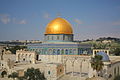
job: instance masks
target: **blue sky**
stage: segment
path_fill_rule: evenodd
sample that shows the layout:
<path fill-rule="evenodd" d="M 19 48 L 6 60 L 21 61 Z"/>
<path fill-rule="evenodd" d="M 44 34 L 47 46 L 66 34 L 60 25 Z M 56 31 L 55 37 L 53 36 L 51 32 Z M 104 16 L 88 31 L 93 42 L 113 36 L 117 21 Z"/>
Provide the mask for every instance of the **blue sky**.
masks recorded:
<path fill-rule="evenodd" d="M 50 21 L 59 16 L 66 19 L 67 20 L 71 23 L 74 31 L 75 40 L 94 39 L 101 37 L 108 37 L 108 36 L 112 37 L 116 37 L 120 38 L 120 0 L 0 0 L 0 40 L 43 40 L 44 36 L 45 28 L 46 26 L 49 22 Z"/>

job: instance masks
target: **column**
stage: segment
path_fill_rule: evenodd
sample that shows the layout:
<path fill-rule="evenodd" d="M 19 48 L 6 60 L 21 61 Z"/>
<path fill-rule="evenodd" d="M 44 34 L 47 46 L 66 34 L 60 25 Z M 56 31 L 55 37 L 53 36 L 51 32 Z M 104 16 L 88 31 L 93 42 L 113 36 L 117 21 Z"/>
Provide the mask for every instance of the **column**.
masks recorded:
<path fill-rule="evenodd" d="M 72 63 L 72 76 L 74 76 L 74 61 L 76 60 L 71 61 Z"/>
<path fill-rule="evenodd" d="M 109 57 L 109 50 L 107 50 L 107 54 Z"/>
<path fill-rule="evenodd" d="M 21 55 L 16 52 L 16 61 L 20 61 L 18 59 L 19 56 L 17 55 Z"/>
<path fill-rule="evenodd" d="M 93 58 L 95 55 L 95 50 L 93 50 Z"/>
<path fill-rule="evenodd" d="M 64 72 L 66 75 L 66 64 L 67 60 L 66 60 L 63 62 L 64 66 Z"/>
<path fill-rule="evenodd" d="M 80 78 L 82 74 L 82 62 L 81 60 L 80 67 Z"/>
<path fill-rule="evenodd" d="M 66 75 L 66 64 L 64 64 L 65 67 L 64 72 Z"/>

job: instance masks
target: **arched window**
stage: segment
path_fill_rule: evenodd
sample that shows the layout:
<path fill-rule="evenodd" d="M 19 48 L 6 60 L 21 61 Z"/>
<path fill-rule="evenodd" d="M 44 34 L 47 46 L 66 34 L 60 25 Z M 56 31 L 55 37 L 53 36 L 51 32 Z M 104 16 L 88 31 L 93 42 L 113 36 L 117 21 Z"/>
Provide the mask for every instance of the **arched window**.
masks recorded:
<path fill-rule="evenodd" d="M 70 48 L 69 53 L 72 54 L 72 49 L 71 50 Z"/>
<path fill-rule="evenodd" d="M 35 52 L 39 51 L 37 50 L 39 49 L 35 49 Z"/>
<path fill-rule="evenodd" d="M 49 76 L 50 75 L 50 71 L 48 71 Z"/>
<path fill-rule="evenodd" d="M 54 48 L 53 50 L 53 54 L 56 54 L 56 50 Z"/>
<path fill-rule="evenodd" d="M 80 54 L 84 53 L 83 52 L 82 48 L 81 50 L 80 48 Z"/>
<path fill-rule="evenodd" d="M 30 54 L 29 57 L 30 58 L 33 56 Z"/>
<path fill-rule="evenodd" d="M 49 50 L 48 54 L 52 54 L 52 49 L 49 49 Z"/>
<path fill-rule="evenodd" d="M 49 40 L 49 36 L 48 35 L 47 40 Z"/>
<path fill-rule="evenodd" d="M 39 49 L 39 53 L 41 54 L 41 49 Z"/>
<path fill-rule="evenodd" d="M 33 51 L 35 50 L 34 48 Z"/>
<path fill-rule="evenodd" d="M 73 54 L 77 53 L 76 52 L 76 49 L 73 49 Z"/>
<path fill-rule="evenodd" d="M 43 48 L 42 50 L 42 54 L 45 54 L 45 50 Z"/>
<path fill-rule="evenodd" d="M 63 34 L 63 40 L 65 40 L 65 36 Z"/>
<path fill-rule="evenodd" d="M 52 39 L 53 41 L 53 37 L 52 35 Z"/>
<path fill-rule="evenodd" d="M 93 52 L 96 54 L 96 51 Z"/>
<path fill-rule="evenodd" d="M 27 54 L 26 53 L 25 58 L 27 58 Z"/>
<path fill-rule="evenodd" d="M 60 49 L 57 50 L 57 55 L 60 55 Z"/>
<path fill-rule="evenodd" d="M 104 52 L 107 53 L 107 51 Z"/>
<path fill-rule="evenodd" d="M 65 40 L 68 40 L 68 36 L 65 36 Z"/>
<path fill-rule="evenodd" d="M 47 49 L 44 50 L 45 53 L 43 54 L 47 54 Z"/>
<path fill-rule="evenodd" d="M 66 55 L 68 55 L 68 49 L 66 49 L 65 52 Z"/>
<path fill-rule="evenodd" d="M 64 53 L 64 49 L 62 49 L 61 52 L 62 56 Z"/>
<path fill-rule="evenodd" d="M 57 40 L 59 40 L 59 36 L 57 36 Z"/>

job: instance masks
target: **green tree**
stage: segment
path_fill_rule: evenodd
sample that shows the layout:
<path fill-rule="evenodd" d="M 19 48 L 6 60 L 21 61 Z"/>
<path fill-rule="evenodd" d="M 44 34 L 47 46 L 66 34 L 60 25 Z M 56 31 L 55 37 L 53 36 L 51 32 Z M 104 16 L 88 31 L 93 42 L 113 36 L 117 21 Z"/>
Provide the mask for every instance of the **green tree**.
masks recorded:
<path fill-rule="evenodd" d="M 29 68 L 28 67 L 27 71 L 24 72 L 24 76 L 20 77 L 19 78 L 18 73 L 14 72 L 10 75 L 9 74 L 8 78 L 13 78 L 13 80 L 15 80 L 16 77 L 18 80 L 46 80 L 43 73 L 41 73 L 39 69 Z"/>
<path fill-rule="evenodd" d="M 42 73 L 38 70 L 40 69 L 28 68 L 26 72 L 24 74 L 24 78 L 28 80 L 46 80 L 43 73 Z"/>
<path fill-rule="evenodd" d="M 92 69 L 97 71 L 97 76 L 98 74 L 98 72 L 102 70 L 104 65 L 102 60 L 102 56 L 100 55 L 95 55 L 94 59 L 93 57 L 91 63 L 91 67 L 94 68 Z"/>
<path fill-rule="evenodd" d="M 99 42 L 95 42 L 97 43 L 93 43 L 93 47 L 96 49 L 104 49 L 110 46 L 107 44 L 106 44 Z"/>
<path fill-rule="evenodd" d="M 17 46 L 19 45 L 15 46 L 11 48 L 7 49 L 10 50 L 14 55 L 16 52 L 16 50 L 25 49 L 28 47 L 24 46 Z"/>
<path fill-rule="evenodd" d="M 113 53 L 117 56 L 120 56 L 120 48 L 115 48 L 113 52 L 111 53 Z"/>
<path fill-rule="evenodd" d="M 18 73 L 17 72 L 14 72 L 10 75 L 8 75 L 8 78 L 13 78 L 13 80 L 15 80 L 15 78 L 18 78 Z"/>
<path fill-rule="evenodd" d="M 18 80 L 25 80 L 24 76 L 22 77 L 18 77 Z"/>
<path fill-rule="evenodd" d="M 4 78 L 4 75 L 7 75 L 7 72 L 5 71 L 4 70 L 1 74 L 2 78 Z"/>

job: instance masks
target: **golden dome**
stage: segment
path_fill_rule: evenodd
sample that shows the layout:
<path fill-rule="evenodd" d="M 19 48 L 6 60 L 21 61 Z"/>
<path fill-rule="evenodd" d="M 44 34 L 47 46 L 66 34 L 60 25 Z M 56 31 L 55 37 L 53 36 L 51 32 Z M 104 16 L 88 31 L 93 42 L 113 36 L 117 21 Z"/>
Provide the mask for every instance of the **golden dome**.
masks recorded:
<path fill-rule="evenodd" d="M 48 24 L 46 28 L 45 34 L 73 34 L 73 31 L 70 23 L 64 19 L 62 18 L 56 18 L 49 23 Z"/>

